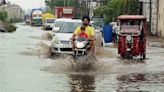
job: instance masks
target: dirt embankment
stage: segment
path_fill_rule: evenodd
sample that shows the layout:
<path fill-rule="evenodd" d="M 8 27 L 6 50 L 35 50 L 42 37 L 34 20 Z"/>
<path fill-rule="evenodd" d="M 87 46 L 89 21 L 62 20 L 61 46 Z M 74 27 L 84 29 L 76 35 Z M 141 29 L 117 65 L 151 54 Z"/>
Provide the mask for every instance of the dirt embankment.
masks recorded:
<path fill-rule="evenodd" d="M 9 23 L 5 23 L 1 21 L 0 22 L 0 32 L 12 32 L 16 31 L 16 27 L 13 25 Z"/>
<path fill-rule="evenodd" d="M 147 39 L 147 44 L 152 47 L 159 47 L 164 48 L 164 38 L 155 36 L 148 36 Z"/>
<path fill-rule="evenodd" d="M 155 36 L 148 36 L 147 39 L 148 37 L 148 41 L 153 42 L 157 42 L 164 43 L 164 38 Z"/>

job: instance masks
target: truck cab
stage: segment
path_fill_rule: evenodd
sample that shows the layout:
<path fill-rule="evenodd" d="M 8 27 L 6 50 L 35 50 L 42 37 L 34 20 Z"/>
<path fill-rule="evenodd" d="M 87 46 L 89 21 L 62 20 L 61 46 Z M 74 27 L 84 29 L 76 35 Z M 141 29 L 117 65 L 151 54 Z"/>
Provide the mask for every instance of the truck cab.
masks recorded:
<path fill-rule="evenodd" d="M 35 26 L 33 25 L 37 26 L 41 26 L 42 24 L 42 15 L 43 13 L 41 9 L 33 9 L 31 13 L 31 26 Z"/>

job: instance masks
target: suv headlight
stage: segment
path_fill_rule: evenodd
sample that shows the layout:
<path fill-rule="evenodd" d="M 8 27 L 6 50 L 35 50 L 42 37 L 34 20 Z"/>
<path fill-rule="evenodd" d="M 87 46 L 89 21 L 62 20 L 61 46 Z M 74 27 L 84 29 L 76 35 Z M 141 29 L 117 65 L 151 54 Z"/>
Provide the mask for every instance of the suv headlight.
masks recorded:
<path fill-rule="evenodd" d="M 57 37 L 53 37 L 52 42 L 52 43 L 59 44 L 59 39 Z"/>

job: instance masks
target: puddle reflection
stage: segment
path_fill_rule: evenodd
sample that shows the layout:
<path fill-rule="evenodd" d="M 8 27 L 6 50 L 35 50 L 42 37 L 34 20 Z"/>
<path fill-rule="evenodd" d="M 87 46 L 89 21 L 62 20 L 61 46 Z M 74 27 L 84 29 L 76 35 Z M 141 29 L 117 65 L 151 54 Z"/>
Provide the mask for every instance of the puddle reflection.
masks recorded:
<path fill-rule="evenodd" d="M 72 74 L 70 75 L 69 76 L 71 80 L 69 83 L 70 83 L 71 87 L 71 92 L 89 92 L 87 91 L 91 92 L 94 92 L 95 88 L 95 76 L 91 75 L 81 75 L 79 74 L 77 75 Z"/>
<path fill-rule="evenodd" d="M 133 91 L 142 92 L 162 92 L 164 91 L 160 91 L 158 90 L 163 90 L 164 80 L 164 74 L 162 73 L 156 73 L 152 74 L 146 73 L 132 73 L 134 74 L 130 74 L 122 75 L 118 76 L 117 79 L 119 81 L 118 86 L 118 90 L 116 91 L 121 92 L 129 92 Z M 157 91 L 152 91 L 155 90 Z"/>

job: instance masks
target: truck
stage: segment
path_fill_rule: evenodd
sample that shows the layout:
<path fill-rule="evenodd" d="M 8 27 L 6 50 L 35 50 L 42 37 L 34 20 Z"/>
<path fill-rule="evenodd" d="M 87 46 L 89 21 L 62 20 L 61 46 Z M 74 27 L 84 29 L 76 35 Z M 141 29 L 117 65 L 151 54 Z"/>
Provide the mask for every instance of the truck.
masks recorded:
<path fill-rule="evenodd" d="M 75 12 L 75 8 L 73 7 L 55 7 L 55 14 L 57 18 L 74 18 Z"/>
<path fill-rule="evenodd" d="M 31 26 L 37 25 L 35 26 L 41 26 L 42 24 L 42 16 L 43 12 L 42 9 L 37 8 L 39 9 L 35 8 L 37 9 L 32 9 L 31 14 Z"/>
<path fill-rule="evenodd" d="M 25 21 L 26 25 L 30 25 L 31 23 L 31 19 L 30 15 L 25 15 Z"/>
<path fill-rule="evenodd" d="M 48 30 L 52 30 L 55 19 L 55 16 L 54 15 L 50 13 L 45 13 L 47 14 L 43 14 L 42 17 L 43 29 Z"/>

